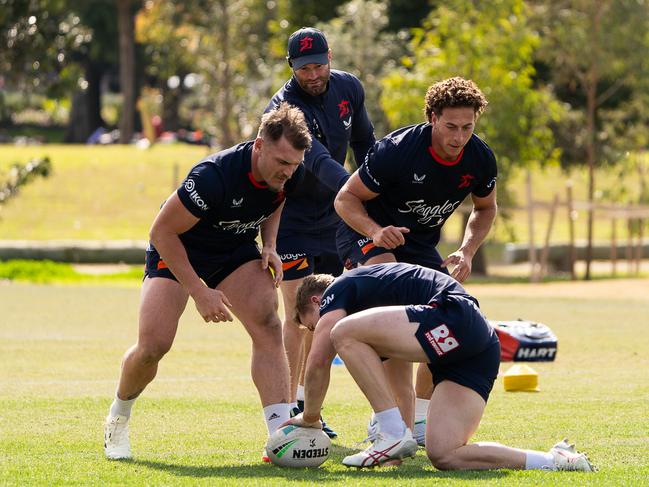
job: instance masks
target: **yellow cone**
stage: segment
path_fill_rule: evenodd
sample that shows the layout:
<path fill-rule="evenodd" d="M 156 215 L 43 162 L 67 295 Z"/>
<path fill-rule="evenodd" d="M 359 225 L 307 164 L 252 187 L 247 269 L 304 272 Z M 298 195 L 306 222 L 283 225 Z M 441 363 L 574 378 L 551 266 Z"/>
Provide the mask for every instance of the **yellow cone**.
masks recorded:
<path fill-rule="evenodd" d="M 504 373 L 503 378 L 504 389 L 507 391 L 539 391 L 538 382 L 538 373 L 528 365 L 520 364 L 515 364 Z"/>

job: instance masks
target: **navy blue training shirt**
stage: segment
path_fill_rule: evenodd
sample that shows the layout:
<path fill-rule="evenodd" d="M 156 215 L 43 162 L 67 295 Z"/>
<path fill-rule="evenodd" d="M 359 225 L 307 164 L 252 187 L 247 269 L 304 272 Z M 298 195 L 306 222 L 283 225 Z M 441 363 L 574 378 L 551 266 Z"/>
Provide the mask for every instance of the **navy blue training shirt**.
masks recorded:
<path fill-rule="evenodd" d="M 273 96 L 265 111 L 267 112 L 285 101 L 301 109 L 304 114 L 311 133 L 313 137 L 312 148 L 306 152 L 304 164 L 307 170 L 303 181 L 287 201 L 282 213 L 280 232 L 284 231 L 318 235 L 328 228 L 334 228 L 340 220 L 332 207 L 336 193 L 350 176 L 343 167 L 349 146 L 353 149 L 356 161 L 360 164 L 375 141 L 374 130 L 364 106 L 364 91 L 359 79 L 347 72 L 332 69 L 326 93 L 314 97 L 302 90 L 294 76 Z"/>
<path fill-rule="evenodd" d="M 369 152 L 364 163 L 358 169 L 359 177 L 368 188 L 380 196 L 365 202 L 368 215 L 382 226 L 406 226 L 411 232 L 405 235 L 406 245 L 425 248 L 435 247 L 439 241 L 441 228 L 444 223 L 470 193 L 478 197 L 486 197 L 494 190 L 497 174 L 496 158 L 488 145 L 477 136 L 473 134 L 455 161 L 445 161 L 435 153 L 431 146 L 432 130 L 431 124 L 425 123 L 398 129 L 379 140 Z"/>
<path fill-rule="evenodd" d="M 435 270 L 416 265 L 405 263 L 385 263 L 359 267 L 342 274 L 324 292 L 321 299 L 320 312 L 321 316 L 330 311 L 338 309 L 343 309 L 349 314 L 375 307 L 399 305 L 426 304 L 436 301 L 438 296 L 451 293 L 465 296 L 476 302 L 456 280 L 445 274 Z"/>
<path fill-rule="evenodd" d="M 291 178 L 286 182 L 282 191 L 278 192 L 269 189 L 267 185 L 254 179 L 251 169 L 251 160 L 254 141 L 247 141 L 207 157 L 192 168 L 177 193 L 182 203 L 192 214 L 200 219 L 194 227 L 179 236 L 182 242 L 186 247 L 204 250 L 225 251 L 235 248 L 243 242 L 254 242 L 258 234 L 261 223 L 269 217 L 284 201 L 286 193 L 290 193 L 299 183 L 305 171 L 301 163 Z"/>

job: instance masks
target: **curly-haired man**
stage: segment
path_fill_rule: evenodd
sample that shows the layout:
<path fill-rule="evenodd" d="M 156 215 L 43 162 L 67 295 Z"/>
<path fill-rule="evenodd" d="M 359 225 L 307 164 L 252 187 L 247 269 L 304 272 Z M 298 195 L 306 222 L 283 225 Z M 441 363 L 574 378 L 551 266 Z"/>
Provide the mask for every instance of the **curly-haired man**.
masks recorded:
<path fill-rule="evenodd" d="M 395 261 L 416 264 L 448 273 L 446 266 L 453 265 L 451 275 L 461 283 L 469 276 L 473 257 L 488 233 L 496 216 L 496 160 L 492 151 L 474 132 L 477 119 L 487 105 L 486 99 L 474 82 L 460 77 L 454 77 L 434 84 L 427 90 L 424 110 L 427 122 L 398 129 L 377 142 L 369 152 L 363 165 L 351 176 L 336 197 L 335 208 L 346 224 L 340 227 L 336 238 L 340 258 L 350 267 Z M 460 247 L 443 260 L 436 249 L 444 223 L 469 194 L 474 205 Z M 390 360 L 385 363 L 388 376 L 396 378 L 392 383 L 403 417 L 412 426 L 413 393 L 409 383 L 402 380 L 404 370 L 411 365 Z M 425 414 L 433 387 L 427 368 L 419 368 L 416 388 L 417 396 L 414 433 L 419 443 L 424 444 Z"/>

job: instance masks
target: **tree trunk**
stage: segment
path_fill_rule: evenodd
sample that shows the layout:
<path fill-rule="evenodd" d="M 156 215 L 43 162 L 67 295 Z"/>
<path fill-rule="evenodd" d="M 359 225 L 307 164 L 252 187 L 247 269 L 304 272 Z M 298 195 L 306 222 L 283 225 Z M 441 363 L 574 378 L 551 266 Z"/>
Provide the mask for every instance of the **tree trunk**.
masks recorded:
<path fill-rule="evenodd" d="M 181 127 L 179 112 L 180 103 L 182 98 L 182 88 L 180 87 L 173 89 L 167 87 L 165 82 L 162 89 L 163 104 L 162 105 L 162 125 L 164 130 L 167 131 L 177 132 Z"/>
<path fill-rule="evenodd" d="M 123 97 L 123 104 L 119 123 L 120 135 L 120 143 L 130 143 L 134 133 L 135 111 L 135 43 L 134 39 L 135 33 L 134 16 L 132 12 L 132 0 L 117 0 L 119 47 L 120 87 Z"/>
<path fill-rule="evenodd" d="M 586 153 L 589 172 L 588 187 L 588 199 L 589 205 L 587 223 L 587 245 L 585 258 L 586 264 L 584 279 L 591 280 L 591 272 L 594 220 L 595 167 L 596 161 L 596 133 L 597 90 L 599 78 L 599 55 L 598 50 L 599 34 L 603 9 L 596 7 L 592 15 L 591 44 L 593 53 L 591 63 L 586 76 L 587 120 L 587 134 Z"/>
<path fill-rule="evenodd" d="M 96 63 L 88 62 L 85 67 L 85 76 L 88 86 L 86 90 L 88 117 L 90 133 L 99 127 L 104 127 L 105 123 L 101 114 L 101 82 L 103 75 L 103 67 Z"/>
<path fill-rule="evenodd" d="M 592 247 L 593 243 L 594 211 L 594 201 L 595 175 L 594 171 L 595 163 L 595 111 L 596 86 L 590 85 L 587 90 L 587 135 L 588 139 L 586 149 L 588 168 L 588 202 L 589 204 L 587 216 L 587 245 L 585 257 L 586 265 L 584 280 L 591 280 Z"/>
<path fill-rule="evenodd" d="M 230 147 L 236 143 L 231 128 L 231 124 L 233 108 L 233 103 L 231 98 L 232 86 L 232 76 L 230 66 L 230 53 L 229 34 L 228 30 L 229 24 L 228 0 L 222 0 L 219 2 L 222 17 L 219 23 L 220 28 L 219 35 L 222 48 L 221 66 L 223 71 L 221 76 L 222 84 L 222 91 L 220 117 L 221 120 L 220 125 L 222 131 L 221 144 L 224 147 Z"/>
<path fill-rule="evenodd" d="M 85 143 L 92 131 L 90 129 L 90 121 L 88 117 L 89 112 L 87 90 L 78 90 L 73 93 L 69 120 L 64 139 L 65 143 Z"/>

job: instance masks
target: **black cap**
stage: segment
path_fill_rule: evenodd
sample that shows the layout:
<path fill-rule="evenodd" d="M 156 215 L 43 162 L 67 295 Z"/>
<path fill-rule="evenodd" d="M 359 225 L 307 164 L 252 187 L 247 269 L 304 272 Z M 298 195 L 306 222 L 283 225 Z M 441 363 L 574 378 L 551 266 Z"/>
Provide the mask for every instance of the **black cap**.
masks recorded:
<path fill-rule="evenodd" d="M 288 42 L 288 52 L 287 59 L 290 66 L 294 69 L 298 69 L 307 64 L 329 64 L 328 54 L 329 50 L 327 41 L 324 35 L 320 30 L 313 28 L 304 28 L 304 27 L 290 35 Z"/>

